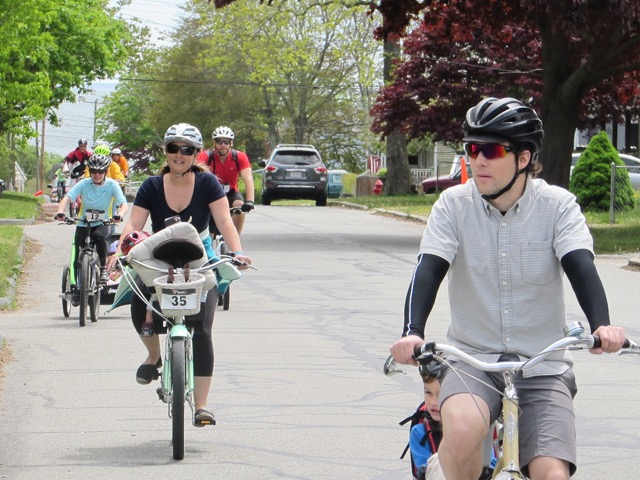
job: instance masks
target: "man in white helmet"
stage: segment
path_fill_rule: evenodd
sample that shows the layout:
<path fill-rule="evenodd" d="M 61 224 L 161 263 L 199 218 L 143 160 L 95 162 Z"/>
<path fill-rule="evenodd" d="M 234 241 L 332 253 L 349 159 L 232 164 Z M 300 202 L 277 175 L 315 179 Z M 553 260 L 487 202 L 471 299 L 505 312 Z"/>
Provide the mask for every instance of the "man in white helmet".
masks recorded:
<path fill-rule="evenodd" d="M 197 160 L 208 166 L 210 171 L 218 178 L 226 194 L 231 207 L 240 207 L 244 213 L 251 211 L 254 207 L 254 185 L 250 162 L 247 155 L 243 152 L 233 149 L 234 134 L 230 127 L 220 126 L 213 131 L 212 137 L 215 148 L 203 151 L 198 155 Z M 241 233 L 245 218 L 244 214 L 231 216 L 239 235 Z M 245 185 L 246 202 L 238 189 L 238 179 L 240 175 Z M 210 227 L 211 232 L 215 234 L 215 227 L 212 223 Z"/>

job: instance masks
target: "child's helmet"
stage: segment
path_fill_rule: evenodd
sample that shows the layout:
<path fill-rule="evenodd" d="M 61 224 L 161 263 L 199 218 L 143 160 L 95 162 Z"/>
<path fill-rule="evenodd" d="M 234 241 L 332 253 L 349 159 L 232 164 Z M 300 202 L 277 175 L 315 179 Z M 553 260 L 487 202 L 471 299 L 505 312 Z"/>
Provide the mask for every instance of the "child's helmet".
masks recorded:
<path fill-rule="evenodd" d="M 111 162 L 111 158 L 109 156 L 101 154 L 94 154 L 89 158 L 88 162 L 88 166 L 90 170 L 96 170 L 102 172 L 106 172 Z"/>
<path fill-rule="evenodd" d="M 133 247 L 152 235 L 145 231 L 133 231 L 125 236 L 122 242 L 121 247 L 121 251 L 124 255 L 128 255 L 128 254 Z"/>

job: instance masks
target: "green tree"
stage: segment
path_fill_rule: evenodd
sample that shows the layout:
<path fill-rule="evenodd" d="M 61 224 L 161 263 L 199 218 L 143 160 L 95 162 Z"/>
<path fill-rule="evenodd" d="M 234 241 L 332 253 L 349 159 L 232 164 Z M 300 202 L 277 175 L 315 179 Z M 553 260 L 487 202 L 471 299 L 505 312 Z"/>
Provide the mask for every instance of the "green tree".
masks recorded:
<path fill-rule="evenodd" d="M 362 164 L 376 139 L 369 130 L 370 120 L 368 113 L 374 99 L 380 46 L 371 36 L 376 23 L 364 12 L 331 5 L 319 6 L 309 0 L 268 8 L 256 8 L 253 0 L 243 0 L 222 12 L 204 2 L 187 2 L 188 12 L 174 38 L 175 46 L 159 51 L 159 60 L 150 68 L 141 67 L 135 73 L 138 79 L 154 79 L 147 97 L 152 99 L 144 116 L 144 124 L 160 134 L 171 123 L 182 121 L 197 124 L 206 138 L 215 127 L 228 124 L 236 134 L 238 148 L 245 149 L 252 159 L 265 158 L 276 143 L 313 143 L 333 167 Z M 105 126 L 114 132 L 120 128 L 121 121 L 113 116 Z M 136 95 L 130 87 L 128 97 Z"/>
<path fill-rule="evenodd" d="M 583 209 L 589 209 L 607 211 L 610 207 L 611 164 L 624 165 L 606 132 L 602 131 L 591 138 L 588 146 L 574 167 L 570 182 L 570 190 L 576 195 L 578 202 Z M 636 205 L 633 189 L 627 171 L 623 169 L 616 169 L 615 195 L 614 202 L 616 210 L 623 211 L 633 209 Z"/>
<path fill-rule="evenodd" d="M 86 92 L 89 82 L 115 75 L 126 56 L 132 33 L 124 21 L 113 17 L 114 9 L 108 7 L 108 0 L 11 0 L 0 0 L 0 92 L 0 133 L 8 132 L 19 134 L 32 135 L 32 120 L 39 120 L 48 114 L 53 122 L 57 121 L 54 109 L 65 101 L 73 101 L 77 93 Z"/>

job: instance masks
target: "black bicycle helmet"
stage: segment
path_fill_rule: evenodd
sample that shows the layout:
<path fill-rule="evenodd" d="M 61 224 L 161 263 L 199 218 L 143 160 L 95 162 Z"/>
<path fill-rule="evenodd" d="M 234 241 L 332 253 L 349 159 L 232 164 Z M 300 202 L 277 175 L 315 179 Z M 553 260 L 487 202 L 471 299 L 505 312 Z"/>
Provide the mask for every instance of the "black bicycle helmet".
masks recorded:
<path fill-rule="evenodd" d="M 542 142 L 544 135 L 541 121 L 535 111 L 518 100 L 513 98 L 501 98 L 490 97 L 483 100 L 468 110 L 463 124 L 464 142 L 494 142 L 509 141 L 515 144 L 525 146 L 531 150 L 533 162 L 537 156 L 542 149 Z"/>
<path fill-rule="evenodd" d="M 94 154 L 89 158 L 88 162 L 88 166 L 90 170 L 96 170 L 102 172 L 106 172 L 111 162 L 111 158 L 107 155 L 101 154 Z"/>
<path fill-rule="evenodd" d="M 82 138 L 78 140 L 78 146 L 87 146 L 88 144 L 88 143 L 87 139 L 83 138 Z"/>

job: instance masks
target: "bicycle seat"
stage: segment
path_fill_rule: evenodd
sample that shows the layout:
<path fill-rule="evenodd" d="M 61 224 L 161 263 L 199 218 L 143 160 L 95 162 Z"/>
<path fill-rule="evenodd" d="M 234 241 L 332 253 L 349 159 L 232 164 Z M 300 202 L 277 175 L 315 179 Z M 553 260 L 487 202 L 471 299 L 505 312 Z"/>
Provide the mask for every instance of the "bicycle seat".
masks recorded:
<path fill-rule="evenodd" d="M 202 246 L 188 240 L 177 238 L 172 238 L 162 242 L 154 248 L 152 253 L 155 259 L 166 262 L 176 268 L 181 268 L 186 264 L 202 258 L 204 253 Z"/>

